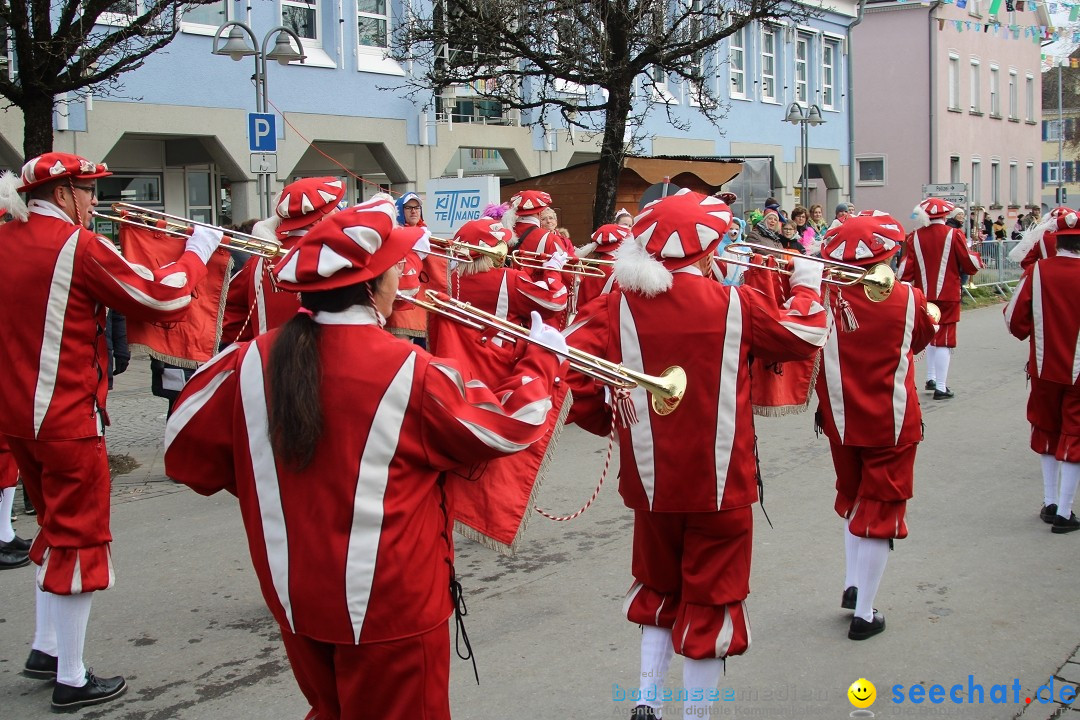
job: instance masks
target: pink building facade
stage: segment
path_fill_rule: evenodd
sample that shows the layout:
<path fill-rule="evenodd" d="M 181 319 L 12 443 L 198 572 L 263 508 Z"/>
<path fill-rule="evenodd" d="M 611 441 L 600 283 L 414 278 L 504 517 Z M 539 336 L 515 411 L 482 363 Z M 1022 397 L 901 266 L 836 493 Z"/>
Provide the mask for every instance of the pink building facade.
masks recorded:
<path fill-rule="evenodd" d="M 856 124 L 854 204 L 860 209 L 886 210 L 907 227 L 913 207 L 922 199 L 923 184 L 967 183 L 970 211 L 980 219 L 983 212 L 1011 219 L 1009 225 L 1030 206 L 1038 207 L 1041 197 L 1041 100 L 1040 45 L 1021 31 L 1018 40 L 1003 30 L 982 32 L 967 24 L 959 31 L 954 22 L 1027 26 L 1050 24 L 1041 3 L 1038 11 L 1002 12 L 995 17 L 984 14 L 988 0 L 968 0 L 967 7 L 938 3 L 869 2 L 863 20 L 853 31 L 852 46 L 854 76 L 853 89 Z"/>

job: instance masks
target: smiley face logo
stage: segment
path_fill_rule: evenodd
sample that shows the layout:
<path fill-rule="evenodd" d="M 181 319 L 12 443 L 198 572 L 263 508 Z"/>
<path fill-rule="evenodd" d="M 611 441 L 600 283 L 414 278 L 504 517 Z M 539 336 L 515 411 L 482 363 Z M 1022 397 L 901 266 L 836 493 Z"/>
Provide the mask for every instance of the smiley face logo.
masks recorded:
<path fill-rule="evenodd" d="M 870 707 L 874 702 L 876 698 L 876 688 L 872 683 L 864 678 L 860 678 L 851 685 L 848 689 L 848 697 L 853 706 L 861 709 Z"/>

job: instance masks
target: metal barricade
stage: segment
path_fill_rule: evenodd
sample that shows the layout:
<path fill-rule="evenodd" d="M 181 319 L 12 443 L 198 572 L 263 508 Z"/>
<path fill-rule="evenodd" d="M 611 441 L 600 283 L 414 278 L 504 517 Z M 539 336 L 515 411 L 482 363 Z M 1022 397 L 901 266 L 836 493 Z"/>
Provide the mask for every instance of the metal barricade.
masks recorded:
<path fill-rule="evenodd" d="M 1022 272 L 1020 264 L 1009 259 L 1008 254 L 1020 241 L 1008 240 L 1004 241 L 992 240 L 985 240 L 973 244 L 973 248 L 977 250 L 981 256 L 983 268 L 974 278 L 974 282 L 968 285 L 976 287 L 994 287 L 999 294 L 1007 295 L 1011 292 L 1013 287 L 1020 279 Z"/>

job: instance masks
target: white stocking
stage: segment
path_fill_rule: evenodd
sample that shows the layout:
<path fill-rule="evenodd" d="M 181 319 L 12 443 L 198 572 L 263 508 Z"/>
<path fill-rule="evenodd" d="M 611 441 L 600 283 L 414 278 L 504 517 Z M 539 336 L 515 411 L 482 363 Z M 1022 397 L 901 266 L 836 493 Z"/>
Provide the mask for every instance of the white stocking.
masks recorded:
<path fill-rule="evenodd" d="M 35 606 L 36 622 L 34 638 L 32 644 L 32 649 L 41 651 L 51 656 L 57 656 L 57 640 L 53 618 L 52 601 L 56 596 L 51 593 L 44 592 L 37 585 L 36 576 L 34 580 L 35 588 Z"/>
<path fill-rule="evenodd" d="M 1080 480 L 1080 463 L 1061 462 L 1061 481 L 1058 499 L 1058 515 L 1067 519 L 1071 516 L 1072 507 Z"/>
<path fill-rule="evenodd" d="M 684 662 L 684 685 L 689 697 L 694 697 L 693 693 L 696 688 L 702 690 L 701 696 L 706 699 L 717 688 L 724 666 L 724 660 L 719 658 L 699 659 L 686 658 Z M 684 703 L 684 718 L 708 718 L 712 702 L 708 699 L 688 700 Z"/>
<path fill-rule="evenodd" d="M 931 345 L 926 347 L 925 352 L 926 375 L 927 381 L 936 381 L 936 355 L 937 347 Z"/>
<path fill-rule="evenodd" d="M 0 489 L 0 542 L 10 542 L 15 538 L 15 533 L 11 523 L 12 509 L 15 492 L 15 487 Z"/>
<path fill-rule="evenodd" d="M 93 594 L 84 593 L 76 595 L 53 595 L 51 599 L 57 640 L 58 660 L 57 682 L 68 686 L 81 687 L 86 684 L 86 669 L 83 663 L 83 650 Z"/>
<path fill-rule="evenodd" d="M 1044 486 L 1044 505 L 1056 505 L 1058 501 L 1058 495 L 1059 477 L 1061 466 L 1053 454 L 1044 454 L 1040 456 Z"/>
<path fill-rule="evenodd" d="M 937 347 L 936 379 L 936 389 L 943 392 L 947 390 L 947 380 L 951 358 L 950 348 L 944 347 Z"/>
<path fill-rule="evenodd" d="M 639 704 L 647 705 L 653 709 L 657 718 L 662 717 L 662 691 L 669 666 L 674 654 L 671 629 L 646 625 L 642 627 L 641 653 L 640 695 L 642 699 Z"/>
<path fill-rule="evenodd" d="M 859 539 L 849 531 L 850 521 L 850 517 L 845 523 L 844 535 L 846 567 L 844 586 L 845 591 L 848 587 L 858 587 L 857 565 L 859 556 Z"/>
<path fill-rule="evenodd" d="M 889 543 L 888 539 L 870 538 L 858 538 L 859 547 L 858 568 L 858 579 L 857 586 L 859 591 L 856 604 L 855 615 L 869 622 L 873 620 L 873 605 L 888 558 L 889 548 Z"/>

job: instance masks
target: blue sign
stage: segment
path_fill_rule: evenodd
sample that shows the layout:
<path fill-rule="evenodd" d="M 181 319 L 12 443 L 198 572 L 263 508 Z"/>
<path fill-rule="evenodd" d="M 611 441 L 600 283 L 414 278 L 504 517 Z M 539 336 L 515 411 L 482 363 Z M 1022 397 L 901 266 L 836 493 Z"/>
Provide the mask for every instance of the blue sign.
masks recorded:
<path fill-rule="evenodd" d="M 443 222 L 455 227 L 469 220 L 479 219 L 481 208 L 481 193 L 479 189 L 466 189 L 462 190 L 439 190 L 434 193 L 434 217 L 436 221 Z"/>
<path fill-rule="evenodd" d="M 248 113 L 248 132 L 250 153 L 273 153 L 277 150 L 276 145 L 277 139 L 276 134 L 275 115 L 271 113 Z"/>

